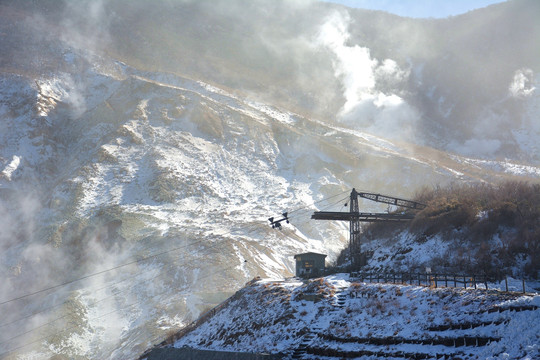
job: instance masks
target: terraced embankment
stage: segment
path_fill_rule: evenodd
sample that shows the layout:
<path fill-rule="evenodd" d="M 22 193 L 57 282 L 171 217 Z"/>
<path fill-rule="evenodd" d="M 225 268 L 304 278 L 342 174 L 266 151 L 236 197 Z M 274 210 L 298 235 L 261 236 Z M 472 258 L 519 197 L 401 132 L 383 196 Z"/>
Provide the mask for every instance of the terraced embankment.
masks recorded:
<path fill-rule="evenodd" d="M 379 358 L 408 359 L 461 359 L 497 356 L 512 358 L 539 357 L 540 309 L 540 295 L 455 288 L 433 288 L 408 285 L 359 283 L 343 274 L 304 282 L 297 279 L 282 281 L 263 280 L 251 284 L 236 294 L 235 298 L 200 325 L 174 342 L 174 347 L 189 347 L 199 349 L 274 354 L 283 358 L 304 359 Z"/>

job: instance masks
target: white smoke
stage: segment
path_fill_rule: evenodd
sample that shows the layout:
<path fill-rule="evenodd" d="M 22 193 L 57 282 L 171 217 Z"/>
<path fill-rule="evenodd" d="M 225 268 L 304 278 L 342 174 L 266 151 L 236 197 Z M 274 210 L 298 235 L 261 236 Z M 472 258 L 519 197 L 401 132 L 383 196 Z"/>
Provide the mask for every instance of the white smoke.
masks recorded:
<path fill-rule="evenodd" d="M 39 91 L 38 97 L 39 115 L 42 116 L 46 116 L 56 108 L 57 103 L 61 103 L 68 104 L 69 106 L 72 117 L 77 118 L 84 113 L 87 109 L 84 93 L 84 85 L 79 83 L 68 73 L 61 73 L 52 78 L 43 78 L 36 81 Z"/>
<path fill-rule="evenodd" d="M 496 151 L 500 149 L 501 145 L 501 141 L 496 139 L 490 139 L 475 138 L 466 140 L 463 144 L 456 148 L 460 149 L 461 153 L 466 154 L 470 156 L 492 156 Z"/>
<path fill-rule="evenodd" d="M 318 45 L 330 51 L 333 55 L 333 64 L 335 76 L 341 81 L 345 101 L 338 115 L 339 119 L 350 126 L 358 127 L 371 132 L 394 138 L 398 137 L 410 140 L 413 136 L 414 123 L 418 117 L 416 110 L 408 104 L 396 90 L 396 86 L 407 80 L 410 71 L 402 70 L 394 60 L 388 59 L 381 61 L 372 58 L 368 48 L 357 45 L 352 46 L 348 45 L 350 38 L 348 28 L 350 21 L 349 13 L 335 11 L 329 16 L 321 27 L 316 40 Z"/>
<path fill-rule="evenodd" d="M 534 81 L 534 72 L 530 69 L 518 69 L 515 73 L 511 83 L 510 82 L 509 91 L 512 97 L 519 98 L 527 97 L 532 95 L 535 90 Z"/>
<path fill-rule="evenodd" d="M 64 16 L 61 24 L 65 32 L 62 33 L 62 40 L 75 49 L 81 49 L 87 51 L 98 52 L 106 47 L 111 41 L 109 29 L 114 14 L 106 10 L 106 0 L 85 0 L 74 2 L 66 2 L 66 7 Z"/>
<path fill-rule="evenodd" d="M 375 75 L 374 70 L 377 65 L 377 61 L 372 59 L 368 48 L 357 46 L 352 47 L 345 45 L 350 36 L 347 29 L 350 19 L 348 13 L 334 12 L 322 26 L 317 40 L 319 44 L 331 50 L 335 55 L 333 63 L 336 76 L 341 79 L 343 85 L 344 95 L 346 101 L 342 109 L 342 113 L 346 114 L 352 110 L 358 103 L 367 98 L 372 97 L 375 84 Z"/>

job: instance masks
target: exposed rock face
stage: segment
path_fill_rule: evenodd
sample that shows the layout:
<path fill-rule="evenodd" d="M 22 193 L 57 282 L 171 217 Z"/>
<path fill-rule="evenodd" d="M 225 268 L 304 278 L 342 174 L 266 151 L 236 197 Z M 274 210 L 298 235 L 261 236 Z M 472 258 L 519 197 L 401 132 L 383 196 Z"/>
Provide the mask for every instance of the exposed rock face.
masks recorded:
<path fill-rule="evenodd" d="M 418 185 L 456 181 L 539 178 L 538 71 L 536 22 L 529 19 L 539 5 L 536 1 L 505 4 L 440 22 L 402 19 L 384 14 L 349 10 L 326 4 L 207 2 L 88 1 L 79 3 L 52 1 L 4 1 L 0 6 L 0 255 L 2 331 L 0 357 L 13 350 L 47 358 L 58 354 L 74 358 L 131 358 L 224 298 L 253 276 L 287 276 L 293 273 L 293 254 L 310 250 L 329 254 L 331 260 L 346 243 L 348 234 L 343 224 L 313 224 L 309 219 L 312 210 L 340 206 L 353 186 L 408 197 Z M 483 40 L 494 22 L 505 27 L 519 23 L 500 48 Z M 267 218 L 289 209 L 291 224 L 279 232 L 267 226 Z M 479 25 L 467 34 L 446 36 L 473 23 Z M 499 54 L 514 53 L 503 66 L 499 68 Z M 486 51 L 468 51 L 478 44 L 489 44 Z M 347 66 L 358 57 L 366 66 Z M 486 64 L 486 73 L 478 71 L 478 64 Z M 493 79 L 487 73 L 500 68 Z M 417 44 L 407 40 L 416 34 Z"/>

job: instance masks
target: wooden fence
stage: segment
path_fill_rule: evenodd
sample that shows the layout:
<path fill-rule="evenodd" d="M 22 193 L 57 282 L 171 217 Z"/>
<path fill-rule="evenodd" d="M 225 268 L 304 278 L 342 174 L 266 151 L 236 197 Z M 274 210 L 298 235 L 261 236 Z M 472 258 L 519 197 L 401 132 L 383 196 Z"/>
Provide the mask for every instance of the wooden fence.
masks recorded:
<path fill-rule="evenodd" d="M 471 275 L 457 275 L 426 273 L 384 273 L 362 272 L 351 272 L 350 276 L 363 282 L 378 283 L 386 283 L 403 284 L 436 287 L 454 287 L 473 288 L 475 289 L 480 288 L 488 290 L 488 283 L 495 282 L 495 279 L 489 278 L 485 276 Z M 505 290 L 509 292 L 508 280 L 505 276 L 504 280 L 505 284 Z M 522 293 L 526 292 L 525 280 L 521 280 L 522 286 Z"/>

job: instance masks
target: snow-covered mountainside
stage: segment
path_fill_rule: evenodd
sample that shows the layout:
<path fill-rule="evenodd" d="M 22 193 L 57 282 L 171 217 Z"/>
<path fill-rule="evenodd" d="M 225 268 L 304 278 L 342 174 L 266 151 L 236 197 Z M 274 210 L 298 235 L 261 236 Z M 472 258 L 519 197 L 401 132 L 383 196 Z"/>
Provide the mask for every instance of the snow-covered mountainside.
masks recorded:
<path fill-rule="evenodd" d="M 176 341 L 173 346 L 179 348 L 184 346 L 200 349 L 259 353 L 282 354 L 287 358 L 320 359 L 354 358 L 461 359 L 495 358 L 500 359 L 534 359 L 540 355 L 538 340 L 540 321 L 540 295 L 456 288 L 435 288 L 407 285 L 364 283 L 342 274 L 302 282 L 297 279 L 282 280 L 261 280 L 244 287 L 226 305 L 202 324 Z"/>
<path fill-rule="evenodd" d="M 474 236 L 466 229 L 455 230 L 450 234 L 437 234 L 428 236 L 416 234 L 406 230 L 396 231 L 387 236 L 383 236 L 363 244 L 363 250 L 370 255 L 364 270 L 377 272 L 400 271 L 423 271 L 427 267 L 441 273 L 471 273 L 486 274 L 491 277 L 500 277 L 507 274 L 521 278 L 525 277 L 527 271 L 536 273 L 536 264 L 529 253 L 525 250 L 510 260 L 501 254 L 501 249 L 507 249 L 509 241 L 515 234 L 515 230 L 511 228 L 503 228 L 487 241 L 480 243 L 471 243 L 470 238 Z M 532 249 L 525 249 L 532 253 Z M 533 267 L 533 271 L 528 270 Z"/>
<path fill-rule="evenodd" d="M 526 69 L 507 80 L 516 94 L 502 113 L 515 105 L 521 126 L 511 127 L 520 145 L 509 139 L 503 152 L 454 152 L 437 143 L 447 124 L 432 123 L 435 133 L 413 126 L 428 115 L 416 96 L 432 78 L 422 72 L 422 86 L 416 87 L 413 72 L 426 65 L 387 61 L 388 55 L 369 55 L 366 70 L 373 80 L 347 92 L 346 85 L 361 76 L 342 66 L 350 63 L 336 55 L 350 52 L 366 55 L 366 48 L 346 42 L 358 30 L 355 12 L 325 4 L 296 4 L 291 14 L 287 2 L 275 2 L 275 7 L 256 1 L 245 9 L 248 13 L 234 13 L 243 2 L 157 2 L 113 0 L 76 2 L 7 0 L 0 4 L 0 285 L 0 358 L 49 358 L 57 355 L 71 358 L 122 359 L 134 357 L 232 294 L 251 277 L 289 277 L 293 271 L 293 254 L 310 250 L 327 253 L 332 262 L 349 238 L 345 223 L 314 223 L 309 216 L 316 209 L 341 209 L 352 187 L 407 197 L 419 186 L 460 181 L 539 180 L 537 86 L 530 82 L 537 68 L 526 60 L 519 66 Z M 249 11 L 254 11 L 254 19 L 290 14 L 276 30 L 265 27 L 256 36 L 257 23 L 237 23 L 232 20 L 252 21 Z M 270 228 L 267 219 L 288 211 L 291 222 L 280 231 Z M 427 97 L 445 109 L 451 105 L 428 93 Z M 312 55 L 283 51 L 283 44 Z M 314 22 L 304 19 L 313 5 Z M 338 42 L 327 41 L 338 29 Z"/>

